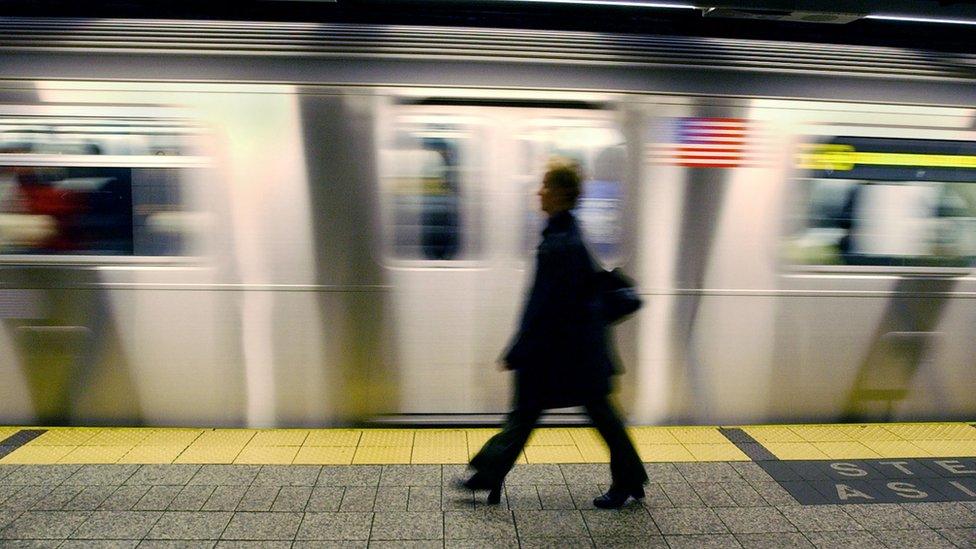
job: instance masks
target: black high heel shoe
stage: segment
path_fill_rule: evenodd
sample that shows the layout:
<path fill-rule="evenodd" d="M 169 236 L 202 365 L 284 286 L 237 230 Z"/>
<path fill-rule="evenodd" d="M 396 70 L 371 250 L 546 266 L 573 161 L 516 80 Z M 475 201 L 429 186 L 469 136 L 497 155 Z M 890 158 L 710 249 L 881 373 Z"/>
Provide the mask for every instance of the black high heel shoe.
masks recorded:
<path fill-rule="evenodd" d="M 643 499 L 645 495 L 643 487 L 639 486 L 635 488 L 621 488 L 612 486 L 607 493 L 596 498 L 592 501 L 595 507 L 603 509 L 616 509 L 622 507 L 630 497 L 637 499 Z"/>
<path fill-rule="evenodd" d="M 479 477 L 477 474 L 464 481 L 458 480 L 458 487 L 465 488 L 473 491 L 482 490 L 489 490 L 487 501 L 490 504 L 499 504 L 501 495 L 502 482 L 496 482 L 485 480 L 484 477 Z"/>

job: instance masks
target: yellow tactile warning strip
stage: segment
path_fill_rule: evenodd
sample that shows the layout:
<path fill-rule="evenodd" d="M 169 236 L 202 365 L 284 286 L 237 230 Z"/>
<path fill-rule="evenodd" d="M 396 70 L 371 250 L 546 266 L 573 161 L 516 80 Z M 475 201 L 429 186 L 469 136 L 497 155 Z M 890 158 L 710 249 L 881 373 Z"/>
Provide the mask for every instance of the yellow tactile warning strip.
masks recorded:
<path fill-rule="evenodd" d="M 479 428 L 437 429 L 269 429 L 118 428 L 40 428 L 1 426 L 0 442 L 24 429 L 47 429 L 41 434 L 0 457 L 0 464 L 98 463 L 227 463 L 250 464 L 435 464 L 465 463 L 498 429 Z M 722 432 L 739 429 L 779 460 L 910 458 L 976 456 L 976 429 L 965 423 L 913 423 L 907 424 L 823 425 L 770 425 L 723 428 L 711 426 L 679 427 L 632 427 L 628 429 L 643 461 L 649 462 L 744 461 L 751 459 Z M 518 462 L 523 463 L 608 463 L 608 450 L 593 428 L 536 428 Z"/>

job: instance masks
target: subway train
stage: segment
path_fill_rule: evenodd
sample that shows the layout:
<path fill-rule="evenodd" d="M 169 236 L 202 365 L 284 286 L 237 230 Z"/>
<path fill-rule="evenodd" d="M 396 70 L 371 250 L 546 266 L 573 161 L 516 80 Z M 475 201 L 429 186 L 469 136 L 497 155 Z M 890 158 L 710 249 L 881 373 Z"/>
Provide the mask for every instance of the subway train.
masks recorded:
<path fill-rule="evenodd" d="M 623 372 L 616 380 L 616 401 L 631 422 L 649 424 L 877 421 L 972 418 L 976 407 L 976 56 L 880 47 L 549 31 L 326 24 L 0 18 L 0 422 L 7 424 L 281 426 L 408 423 L 427 425 L 493 423 L 510 407 L 511 375 L 496 364 L 516 326 L 544 222 L 535 196 L 546 161 L 555 155 L 577 160 L 585 173 L 585 190 L 577 210 L 593 255 L 604 268 L 619 267 L 637 281 L 645 306 L 611 331 Z M 579 421 L 577 409 L 547 415 L 551 423 Z"/>

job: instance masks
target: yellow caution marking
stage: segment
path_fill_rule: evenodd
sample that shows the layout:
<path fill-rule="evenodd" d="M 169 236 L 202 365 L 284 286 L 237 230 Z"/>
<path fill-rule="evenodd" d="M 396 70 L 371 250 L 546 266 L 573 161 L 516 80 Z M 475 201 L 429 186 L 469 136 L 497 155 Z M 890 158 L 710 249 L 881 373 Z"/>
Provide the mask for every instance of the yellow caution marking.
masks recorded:
<path fill-rule="evenodd" d="M 582 456 L 575 445 L 541 445 L 537 446 L 526 446 L 524 452 L 528 463 L 578 463 L 582 462 Z"/>
<path fill-rule="evenodd" d="M 418 464 L 453 464 L 467 463 L 468 459 L 468 451 L 467 446 L 419 446 L 415 445 L 412 450 L 411 463 Z"/>
<path fill-rule="evenodd" d="M 157 445 L 157 446 L 140 445 L 134 447 L 117 461 L 117 463 L 140 464 L 166 464 L 173 463 L 176 458 L 186 449 L 186 445 L 168 446 Z"/>
<path fill-rule="evenodd" d="M 644 462 L 679 462 L 696 461 L 693 455 L 682 444 L 652 444 L 648 445 L 642 444 L 637 445 L 638 454 Z"/>
<path fill-rule="evenodd" d="M 465 431 L 461 430 L 417 430 L 414 435 L 414 439 L 413 443 L 414 447 L 466 447 L 467 443 L 467 439 Z"/>
<path fill-rule="evenodd" d="M 362 433 L 360 430 L 335 429 L 327 429 L 325 430 L 312 430 L 304 441 L 303 446 L 322 446 L 345 447 L 354 447 L 358 446 Z"/>
<path fill-rule="evenodd" d="M 60 459 L 77 448 L 77 446 L 48 446 L 42 445 L 34 446 L 29 444 L 19 448 L 6 456 L 0 462 L 3 464 L 51 464 L 58 463 Z"/>
<path fill-rule="evenodd" d="M 574 441 L 569 433 L 569 429 L 561 428 L 538 428 L 533 431 L 528 441 L 527 446 L 558 446 L 575 445 Z"/>
<path fill-rule="evenodd" d="M 750 461 L 750 458 L 731 442 L 721 443 L 685 444 L 684 447 L 689 451 L 696 461 Z"/>
<path fill-rule="evenodd" d="M 409 429 L 369 429 L 363 431 L 359 444 L 360 447 L 409 447 L 413 445 L 414 431 Z"/>
<path fill-rule="evenodd" d="M 701 444 L 705 443 L 720 444 L 729 443 L 729 440 L 719 432 L 718 428 L 714 427 L 672 427 L 667 430 L 681 443 Z"/>
<path fill-rule="evenodd" d="M 832 459 L 869 459 L 882 457 L 880 455 L 861 443 L 857 442 L 842 442 L 818 442 L 813 444 L 816 448 Z"/>
<path fill-rule="evenodd" d="M 293 461 L 293 464 L 311 464 L 334 465 L 350 465 L 357 448 L 344 446 L 340 447 L 312 446 L 304 446 L 298 450 L 298 452 Z"/>
<path fill-rule="evenodd" d="M 810 442 L 768 442 L 763 444 L 773 455 L 782 460 L 807 460 L 828 459 L 828 456 Z"/>
<path fill-rule="evenodd" d="M 408 446 L 361 446 L 357 448 L 352 464 L 407 464 L 411 462 L 411 453 L 412 447 Z"/>
<path fill-rule="evenodd" d="M 130 451 L 135 445 L 121 446 L 79 446 L 58 460 L 61 463 L 76 463 L 86 464 L 115 463 Z"/>
<path fill-rule="evenodd" d="M 255 446 L 249 445 L 241 450 L 241 451 L 234 460 L 234 463 L 241 464 L 291 464 L 299 451 L 299 447 L 295 446 Z"/>
<path fill-rule="evenodd" d="M 786 426 L 748 426 L 743 428 L 744 431 L 759 443 L 776 442 L 804 442 L 804 439 L 798 434 Z"/>
<path fill-rule="evenodd" d="M 269 430 L 257 432 L 254 437 L 250 440 L 249 445 L 254 446 L 301 446 L 309 434 L 310 430 Z"/>

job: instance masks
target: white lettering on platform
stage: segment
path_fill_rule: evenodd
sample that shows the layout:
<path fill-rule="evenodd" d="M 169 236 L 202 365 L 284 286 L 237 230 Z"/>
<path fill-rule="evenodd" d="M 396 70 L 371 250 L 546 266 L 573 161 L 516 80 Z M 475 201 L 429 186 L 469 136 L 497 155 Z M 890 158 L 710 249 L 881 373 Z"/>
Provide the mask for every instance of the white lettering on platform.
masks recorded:
<path fill-rule="evenodd" d="M 836 484 L 836 488 L 838 497 L 841 501 L 846 501 L 852 497 L 863 498 L 868 500 L 872 500 L 876 499 L 867 494 L 845 484 Z"/>
<path fill-rule="evenodd" d="M 913 484 L 906 482 L 890 482 L 885 485 L 900 496 L 912 499 L 923 499 L 928 497 L 929 494 L 916 488 Z"/>
<path fill-rule="evenodd" d="M 842 475 L 850 477 L 860 477 L 867 476 L 868 472 L 854 464 L 848 463 L 839 462 L 835 463 L 831 463 L 829 467 Z"/>

